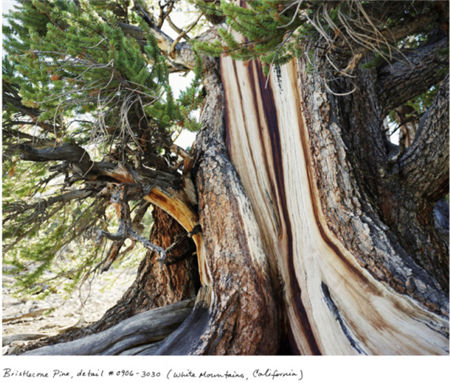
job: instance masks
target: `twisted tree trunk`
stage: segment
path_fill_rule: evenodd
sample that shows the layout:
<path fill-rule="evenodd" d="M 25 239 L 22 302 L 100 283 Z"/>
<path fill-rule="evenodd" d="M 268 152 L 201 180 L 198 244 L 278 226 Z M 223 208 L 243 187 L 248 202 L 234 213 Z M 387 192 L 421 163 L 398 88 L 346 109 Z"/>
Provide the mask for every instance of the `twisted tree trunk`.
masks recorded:
<path fill-rule="evenodd" d="M 192 176 L 196 189 L 198 206 L 193 206 L 186 220 L 184 204 L 152 192 L 146 198 L 164 208 L 189 232 L 198 221 L 203 232 L 194 234 L 201 287 L 192 310 L 177 330 L 156 338 L 140 339 L 138 344 L 156 342 L 154 346 L 139 348 L 131 341 L 120 352 L 148 354 L 271 354 L 279 352 L 308 354 L 448 354 L 448 243 L 439 232 L 436 205 L 448 192 L 448 79 L 426 77 L 428 68 L 417 51 L 416 76 L 398 83 L 411 97 L 423 91 L 424 81 L 441 81 L 435 102 L 422 118 L 416 137 L 405 153 L 398 153 L 383 133 L 382 122 L 388 111 L 404 102 L 394 87 L 401 69 L 391 73 L 387 66 L 369 70 L 360 68 L 355 72 L 357 88 L 350 96 L 336 96 L 327 90 L 331 85 L 336 92 L 345 93 L 352 85 L 345 81 L 333 82 L 324 76 L 310 76 L 303 61 L 295 61 L 273 70 L 267 83 L 258 62 L 242 63 L 223 56 L 219 64 L 210 61 L 205 69 L 205 85 L 207 96 L 201 117 L 203 126 L 196 143 L 196 155 Z M 155 286 L 184 286 L 188 273 L 174 282 L 152 270 L 146 277 L 137 281 L 135 286 L 147 286 L 150 278 L 157 278 Z M 74 354 L 74 342 L 33 350 L 37 354 Z M 83 350 L 97 350 L 98 335 L 91 335 L 83 345 Z M 115 342 L 99 352 L 110 353 L 118 348 Z M 113 334 L 123 332 L 120 324 L 108 330 Z M 180 293 L 165 305 L 187 297 Z"/>
<path fill-rule="evenodd" d="M 448 301 L 446 290 L 448 257 L 445 243 L 433 235 L 432 208 L 423 209 L 424 204 L 432 205 L 434 200 L 426 200 L 419 185 L 409 192 L 406 186 L 407 177 L 398 169 L 410 155 L 411 148 L 394 166 L 390 162 L 389 146 L 380 128 L 384 115 L 374 88 L 376 74 L 363 70 L 357 74 L 361 86 L 350 96 L 334 96 L 325 91 L 324 78 L 308 76 L 303 62 L 292 62 L 273 73 L 267 87 L 260 67 L 254 63 L 247 65 L 223 59 L 222 69 L 228 104 L 227 137 L 230 154 L 254 208 L 272 270 L 278 270 L 284 283 L 284 298 L 292 342 L 299 353 L 306 354 L 396 354 L 448 353 Z M 435 142 L 433 154 L 421 152 L 420 161 L 436 167 L 436 184 L 448 182 L 448 149 L 443 142 L 448 140 L 447 111 L 446 100 L 447 79 L 439 91 L 444 93 L 423 119 L 422 128 Z M 410 220 L 419 213 L 426 215 L 422 224 L 417 220 Z M 419 133 L 413 146 L 425 145 Z M 390 221 L 391 216 L 400 217 L 402 224 Z M 415 234 L 415 243 L 407 242 L 413 230 Z M 416 199 L 405 199 L 405 193 L 415 194 Z M 386 195 L 391 196 L 391 205 L 386 207 Z M 446 194 L 442 189 L 434 201 Z M 434 263 L 425 261 L 425 257 L 436 259 Z M 420 232 L 432 233 L 425 239 Z"/>

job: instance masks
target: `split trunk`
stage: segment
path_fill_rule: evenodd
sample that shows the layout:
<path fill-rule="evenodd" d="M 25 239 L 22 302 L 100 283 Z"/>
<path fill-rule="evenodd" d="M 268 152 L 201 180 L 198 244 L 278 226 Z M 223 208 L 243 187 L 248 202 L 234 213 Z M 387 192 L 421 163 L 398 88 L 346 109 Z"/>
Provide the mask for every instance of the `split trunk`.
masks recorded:
<path fill-rule="evenodd" d="M 438 87 L 436 100 L 422 118 L 413 142 L 404 152 L 389 141 L 383 129 L 383 120 L 388 112 L 416 94 L 423 92 L 424 82 L 417 68 L 384 66 L 373 69 L 356 69 L 352 82 L 310 75 L 304 60 L 295 60 L 271 71 L 268 81 L 257 62 L 237 62 L 223 56 L 219 62 L 209 62 L 204 81 L 207 94 L 201 117 L 203 126 L 195 145 L 195 160 L 191 175 L 197 193 L 197 206 L 192 207 L 202 229 L 180 247 L 179 262 L 161 266 L 153 252 L 144 259 L 135 282 L 121 301 L 88 331 L 79 332 L 70 339 L 94 332 L 98 333 L 72 342 L 38 348 L 29 353 L 48 354 L 132 353 L 137 354 L 448 354 L 448 240 L 439 218 L 447 207 L 442 200 L 448 192 L 448 78 L 430 79 Z M 152 199 L 154 203 L 170 213 L 178 223 L 161 211 L 156 212 L 152 241 L 165 247 L 194 226 L 170 210 L 165 202 Z M 174 304 L 163 311 L 151 311 L 147 335 L 124 334 L 123 324 L 144 319 L 134 315 L 149 309 Z M 107 327 L 110 335 L 108 347 L 97 348 Z M 406 72 L 416 70 L 417 79 Z"/>

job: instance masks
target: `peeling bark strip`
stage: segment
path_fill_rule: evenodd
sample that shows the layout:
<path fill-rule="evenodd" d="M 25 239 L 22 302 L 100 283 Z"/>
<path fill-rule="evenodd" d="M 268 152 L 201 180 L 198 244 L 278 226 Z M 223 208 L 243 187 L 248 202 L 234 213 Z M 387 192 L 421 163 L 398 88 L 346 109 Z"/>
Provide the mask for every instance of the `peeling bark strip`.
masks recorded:
<path fill-rule="evenodd" d="M 279 270 L 281 280 L 285 281 L 284 296 L 292 339 L 301 354 L 448 354 L 448 320 L 446 316 L 436 314 L 378 280 L 359 263 L 354 253 L 328 227 L 327 211 L 323 209 L 318 187 L 331 184 L 331 189 L 320 191 L 332 195 L 337 187 L 331 179 L 325 182 L 317 177 L 321 174 L 336 174 L 325 168 L 320 172 L 314 171 L 310 135 L 316 128 L 328 132 L 328 122 L 311 120 L 317 116 L 311 113 L 305 118 L 306 108 L 313 105 L 313 94 L 309 92 L 306 100 L 300 92 L 302 86 L 295 61 L 272 72 L 267 89 L 255 63 L 246 64 L 222 57 L 221 68 L 226 100 L 227 141 L 229 153 L 251 202 L 264 239 L 264 244 L 272 270 Z M 363 230 L 359 242 L 369 244 L 372 233 Z M 326 101 L 319 92 L 313 106 L 319 109 Z M 349 222 L 344 213 L 341 223 L 342 231 Z M 332 210 L 339 216 L 339 206 L 328 206 Z M 340 166 L 350 166 L 341 160 Z M 373 252 L 371 244 L 366 251 Z M 324 166 L 315 160 L 314 165 Z M 378 238 L 378 246 L 383 239 Z"/>

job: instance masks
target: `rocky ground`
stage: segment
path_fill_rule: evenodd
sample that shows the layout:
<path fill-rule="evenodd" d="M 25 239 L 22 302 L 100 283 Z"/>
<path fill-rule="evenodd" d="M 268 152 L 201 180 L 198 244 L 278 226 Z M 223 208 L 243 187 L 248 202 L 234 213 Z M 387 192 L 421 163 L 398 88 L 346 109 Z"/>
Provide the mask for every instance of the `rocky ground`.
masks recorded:
<path fill-rule="evenodd" d="M 10 290 L 4 286 L 10 276 L 3 276 L 2 293 L 2 355 L 15 354 L 14 350 L 26 343 L 43 337 L 56 335 L 63 330 L 75 326 L 80 327 L 100 319 L 106 310 L 113 306 L 131 284 L 135 277 L 136 270 L 132 269 L 125 270 L 120 268 L 111 271 L 106 275 L 86 283 L 79 289 L 75 290 L 67 300 L 60 294 L 53 294 L 42 300 L 23 300 L 17 299 L 10 295 Z"/>

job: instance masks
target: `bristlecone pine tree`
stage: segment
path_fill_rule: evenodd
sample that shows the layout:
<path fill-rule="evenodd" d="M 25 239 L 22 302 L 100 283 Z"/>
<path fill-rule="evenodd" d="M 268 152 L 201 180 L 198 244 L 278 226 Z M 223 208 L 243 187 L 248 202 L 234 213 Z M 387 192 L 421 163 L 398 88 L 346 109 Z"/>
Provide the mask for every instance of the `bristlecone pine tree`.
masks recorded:
<path fill-rule="evenodd" d="M 198 13 L 189 27 L 178 28 L 171 17 L 174 8 L 188 6 L 171 0 L 155 2 L 140 0 L 93 1 L 73 0 L 21 0 L 4 28 L 6 56 L 3 61 L 3 234 L 4 266 L 17 277 L 17 289 L 43 295 L 58 287 L 44 276 L 64 277 L 76 283 L 91 273 L 106 270 L 132 246 L 147 250 L 133 283 L 121 300 L 93 325 L 33 343 L 24 353 L 49 355 L 126 354 L 448 354 L 448 270 L 448 1 L 311 1 L 291 0 L 191 1 Z M 192 85 L 177 97 L 172 94 L 169 79 L 171 72 L 194 72 Z M 174 138 L 183 128 L 199 132 L 191 149 L 183 150 L 174 145 Z M 179 32 L 175 40 L 160 30 L 167 23 Z M 141 230 L 153 224 L 150 236 Z M 198 122 L 193 111 L 201 109 Z"/>

